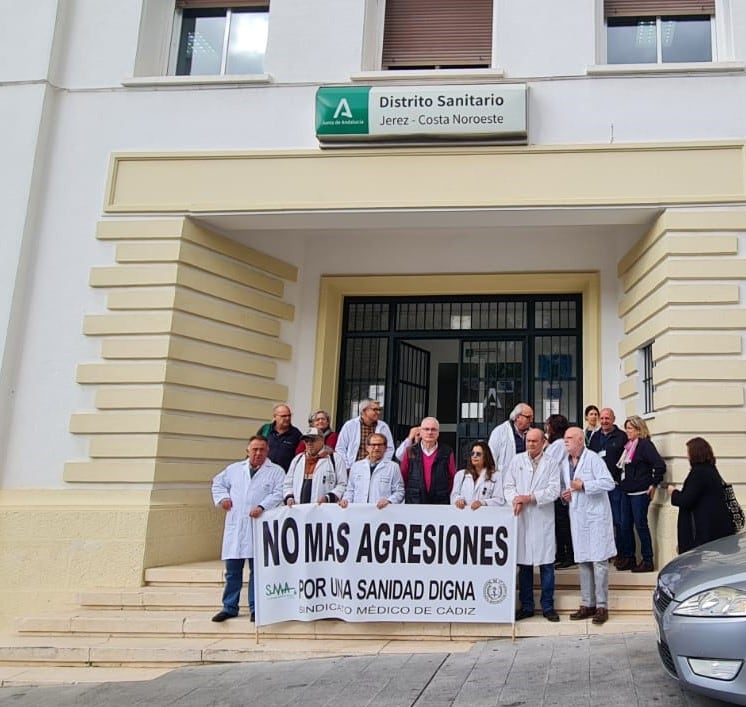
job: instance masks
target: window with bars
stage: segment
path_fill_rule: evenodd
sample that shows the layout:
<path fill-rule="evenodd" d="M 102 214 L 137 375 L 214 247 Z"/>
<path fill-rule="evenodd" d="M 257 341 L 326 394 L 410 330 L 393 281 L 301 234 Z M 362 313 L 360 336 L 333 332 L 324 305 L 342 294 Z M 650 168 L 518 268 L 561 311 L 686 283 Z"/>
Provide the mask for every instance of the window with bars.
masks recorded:
<path fill-rule="evenodd" d="M 653 353 L 653 344 L 652 342 L 640 348 L 641 370 L 642 374 L 641 378 L 642 408 L 643 415 L 655 412 L 654 397 L 655 388 L 653 378 L 653 370 L 654 366 Z"/>
<path fill-rule="evenodd" d="M 175 75 L 246 75 L 263 73 L 268 29 L 269 4 L 267 0 L 239 0 L 234 2 L 203 0 L 176 0 L 175 33 L 178 38 L 175 60 Z"/>
<path fill-rule="evenodd" d="M 606 51 L 608 64 L 656 64 L 688 62 L 713 62 L 715 0 L 606 0 L 604 6 L 606 25 Z"/>
<path fill-rule="evenodd" d="M 487 68 L 491 66 L 492 42 L 493 0 L 470 0 L 466 3 L 452 0 L 386 0 L 384 23 L 382 59 L 381 64 L 383 69 L 424 69 Z"/>

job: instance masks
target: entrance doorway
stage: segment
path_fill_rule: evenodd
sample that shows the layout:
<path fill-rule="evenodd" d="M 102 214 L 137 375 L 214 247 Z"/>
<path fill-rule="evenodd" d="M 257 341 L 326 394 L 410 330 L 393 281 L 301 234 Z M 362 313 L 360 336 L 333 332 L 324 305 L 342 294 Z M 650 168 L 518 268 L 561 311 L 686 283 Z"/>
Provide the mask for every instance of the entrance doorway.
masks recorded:
<path fill-rule="evenodd" d="M 538 425 L 550 414 L 561 413 L 572 422 L 582 420 L 581 402 L 582 380 L 582 303 L 581 294 L 556 295 L 451 297 L 345 298 L 341 355 L 337 427 L 356 414 L 360 399 L 373 398 L 381 402 L 386 419 L 397 443 L 426 415 L 436 416 L 441 424 L 441 439 L 455 450 L 459 467 L 465 463 L 464 451 L 475 439 L 486 439 L 494 426 L 506 420 L 514 406 L 523 400 L 534 406 Z"/>

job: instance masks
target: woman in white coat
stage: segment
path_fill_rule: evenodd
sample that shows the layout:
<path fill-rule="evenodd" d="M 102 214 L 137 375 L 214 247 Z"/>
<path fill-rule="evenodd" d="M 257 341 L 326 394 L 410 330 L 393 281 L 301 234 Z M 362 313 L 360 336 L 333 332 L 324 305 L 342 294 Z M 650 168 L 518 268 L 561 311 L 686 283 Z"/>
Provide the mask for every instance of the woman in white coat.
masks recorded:
<path fill-rule="evenodd" d="M 575 562 L 579 565 L 581 604 L 578 611 L 570 615 L 571 620 L 591 618 L 594 624 L 603 624 L 608 618 L 608 559 L 616 554 L 611 509 L 608 492 L 614 489 L 615 484 L 604 461 L 594 452 L 585 448 L 583 429 L 572 426 L 565 434 L 565 444 L 568 454 L 567 460 L 562 466 L 562 500 L 569 504 L 569 510 Z"/>
<path fill-rule="evenodd" d="M 504 505 L 503 482 L 504 474 L 496 470 L 494 459 L 488 445 L 485 441 L 480 440 L 472 444 L 466 468 L 458 471 L 454 479 L 450 500 L 458 508 L 462 509 L 468 506 L 473 510 L 486 506 Z"/>

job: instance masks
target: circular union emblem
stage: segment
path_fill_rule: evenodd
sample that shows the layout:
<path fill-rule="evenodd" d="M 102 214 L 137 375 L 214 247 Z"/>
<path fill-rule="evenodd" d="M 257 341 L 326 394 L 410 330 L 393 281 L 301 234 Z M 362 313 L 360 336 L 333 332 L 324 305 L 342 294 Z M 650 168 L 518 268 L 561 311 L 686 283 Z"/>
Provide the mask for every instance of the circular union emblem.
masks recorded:
<path fill-rule="evenodd" d="M 486 601 L 490 604 L 499 604 L 507 597 L 507 585 L 500 579 L 494 578 L 486 581 L 483 588 L 483 595 Z"/>

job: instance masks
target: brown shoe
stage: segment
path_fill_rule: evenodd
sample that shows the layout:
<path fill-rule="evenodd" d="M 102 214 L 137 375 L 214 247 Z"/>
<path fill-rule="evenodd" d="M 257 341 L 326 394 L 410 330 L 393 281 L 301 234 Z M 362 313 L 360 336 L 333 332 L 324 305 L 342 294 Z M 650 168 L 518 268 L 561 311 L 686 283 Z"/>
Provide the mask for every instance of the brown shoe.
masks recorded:
<path fill-rule="evenodd" d="M 624 559 L 618 559 L 615 563 L 615 568 L 619 571 L 625 571 L 632 570 L 636 565 L 633 559 L 626 558 Z"/>
<path fill-rule="evenodd" d="M 596 612 L 592 620 L 592 624 L 600 625 L 604 623 L 608 620 L 608 609 L 601 607 L 599 607 Z"/>
<path fill-rule="evenodd" d="M 646 561 L 642 561 L 630 570 L 634 573 L 651 572 L 655 570 L 652 562 Z"/>
<path fill-rule="evenodd" d="M 597 615 L 597 611 L 596 607 L 588 607 L 581 605 L 577 611 L 569 615 L 570 620 L 581 620 L 596 616 Z"/>

